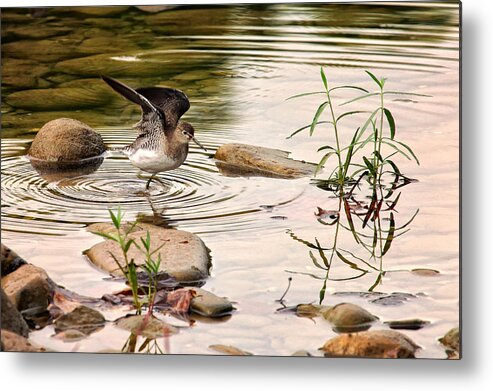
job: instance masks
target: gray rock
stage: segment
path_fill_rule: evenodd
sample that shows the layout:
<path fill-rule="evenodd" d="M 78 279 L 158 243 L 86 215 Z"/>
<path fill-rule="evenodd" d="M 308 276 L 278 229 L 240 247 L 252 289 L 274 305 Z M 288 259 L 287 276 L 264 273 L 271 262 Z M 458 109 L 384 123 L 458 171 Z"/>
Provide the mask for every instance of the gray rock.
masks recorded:
<path fill-rule="evenodd" d="M 127 237 L 140 243 L 140 238 L 145 239 L 148 231 L 151 238 L 151 252 L 160 247 L 159 251 L 155 254 L 156 260 L 160 253 L 161 259 L 160 270 L 173 276 L 179 281 L 185 284 L 194 284 L 202 282 L 209 276 L 210 261 L 209 250 L 197 235 L 184 231 L 173 229 L 169 229 L 145 223 L 138 223 Z M 107 240 L 97 244 L 85 252 L 91 262 L 99 268 L 114 275 L 122 276 L 122 274 L 117 264 L 111 255 L 112 253 L 121 265 L 125 265 L 122 251 L 116 242 Z M 98 223 L 90 226 L 89 230 L 93 232 L 100 232 L 114 234 L 116 230 L 110 223 Z M 128 254 L 129 259 L 133 258 L 136 265 L 141 265 L 145 263 L 145 256 L 135 246 L 131 246 Z M 129 229 L 127 225 L 124 229 Z"/>
<path fill-rule="evenodd" d="M 8 330 L 3 329 L 0 331 L 1 347 L 1 351 L 16 352 L 45 352 L 46 350 L 45 348 L 37 346 L 28 341 L 25 337 L 19 335 Z"/>
<path fill-rule="evenodd" d="M 105 323 L 105 319 L 103 315 L 97 311 L 86 306 L 81 305 L 70 312 L 61 316 L 54 322 L 55 326 L 55 331 L 57 333 L 69 330 L 76 330 L 88 335 L 104 327 Z"/>
<path fill-rule="evenodd" d="M 326 357 L 359 357 L 382 358 L 415 358 L 415 352 L 420 348 L 412 340 L 405 335 L 399 332 L 390 330 L 378 330 L 376 331 L 369 331 L 352 334 L 342 334 L 326 342 L 320 349 L 324 352 Z"/>
<path fill-rule="evenodd" d="M 215 154 L 216 164 L 222 174 L 228 176 L 261 176 L 274 178 L 291 179 L 313 175 L 316 167 L 315 164 L 298 161 L 288 158 L 289 152 L 273 149 L 243 144 L 225 144 L 218 149 Z"/>
<path fill-rule="evenodd" d="M 29 329 L 27 324 L 19 312 L 9 299 L 5 293 L 3 289 L 0 288 L 1 302 L 1 317 L 0 315 L 1 327 L 2 329 L 11 331 L 17 334 L 27 338 L 29 333 Z"/>
<path fill-rule="evenodd" d="M 46 310 L 56 288 L 56 284 L 50 279 L 44 270 L 31 264 L 27 264 L 22 266 L 15 271 L 2 278 L 1 283 L 4 290 L 7 296 L 15 307 L 22 313 L 23 311 L 30 310 L 30 312 L 37 311 L 41 312 Z"/>
<path fill-rule="evenodd" d="M 0 256 L 1 272 L 1 276 L 4 277 L 12 272 L 16 270 L 21 266 L 26 264 L 26 261 L 20 257 L 13 251 L 3 244 L 1 244 Z"/>
<path fill-rule="evenodd" d="M 233 310 L 233 306 L 231 302 L 224 298 L 217 296 L 214 294 L 203 289 L 197 288 L 192 288 L 196 292 L 196 296 L 192 299 L 191 304 L 191 311 L 200 315 L 208 317 L 220 317 L 230 315 Z"/>
<path fill-rule="evenodd" d="M 81 160 L 98 157 L 106 150 L 101 136 L 87 125 L 77 120 L 66 118 L 61 118 L 49 122 L 42 127 L 37 134 L 27 154 L 32 158 L 45 161 L 61 163 L 67 163 L 80 162 Z"/>
<path fill-rule="evenodd" d="M 361 331 L 369 329 L 372 323 L 379 319 L 378 318 L 363 308 L 350 303 L 341 303 L 321 312 L 322 316 L 334 325 L 334 331 L 339 332 L 350 332 Z"/>

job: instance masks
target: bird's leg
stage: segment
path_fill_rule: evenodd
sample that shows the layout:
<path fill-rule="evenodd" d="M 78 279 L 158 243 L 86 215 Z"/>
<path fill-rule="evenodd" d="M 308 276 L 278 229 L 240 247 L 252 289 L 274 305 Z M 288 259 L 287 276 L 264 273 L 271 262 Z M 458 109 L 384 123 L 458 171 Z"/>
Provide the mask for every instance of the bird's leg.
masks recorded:
<path fill-rule="evenodd" d="M 146 186 L 146 190 L 148 190 L 151 182 L 154 178 L 156 174 L 152 174 L 148 181 L 147 182 Z"/>

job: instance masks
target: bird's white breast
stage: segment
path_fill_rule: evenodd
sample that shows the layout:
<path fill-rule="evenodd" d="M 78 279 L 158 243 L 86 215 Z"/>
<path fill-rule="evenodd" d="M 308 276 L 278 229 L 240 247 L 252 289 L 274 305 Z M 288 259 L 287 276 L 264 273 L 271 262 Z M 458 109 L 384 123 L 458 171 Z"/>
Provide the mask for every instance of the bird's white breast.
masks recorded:
<path fill-rule="evenodd" d="M 146 149 L 138 149 L 128 156 L 133 165 L 147 172 L 154 173 L 171 170 L 177 168 L 182 162 L 171 158 L 163 153 L 160 153 L 157 151 Z"/>

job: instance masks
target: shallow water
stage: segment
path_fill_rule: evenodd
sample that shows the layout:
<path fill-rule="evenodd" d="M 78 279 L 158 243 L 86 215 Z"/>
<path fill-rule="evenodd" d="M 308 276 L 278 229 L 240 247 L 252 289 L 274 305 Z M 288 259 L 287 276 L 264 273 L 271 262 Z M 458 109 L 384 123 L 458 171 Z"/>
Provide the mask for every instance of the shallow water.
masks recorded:
<path fill-rule="evenodd" d="M 322 89 L 318 68 L 323 64 L 330 84 L 355 84 L 374 89 L 364 69 L 387 78 L 388 89 L 431 95 L 427 98 L 393 99 L 389 104 L 396 118 L 398 138 L 413 147 L 422 165 L 399 159 L 400 170 L 418 181 L 403 188 L 396 219 L 401 225 L 420 209 L 408 232 L 394 241 L 383 262 L 386 273 L 374 291 L 383 293 L 402 292 L 414 295 L 398 305 L 381 305 L 357 294 L 340 296 L 333 293 L 369 291 L 379 273 L 368 273 L 357 279 L 328 282 L 324 305 L 347 301 L 360 305 L 381 318 L 372 329 L 386 328 L 383 321 L 418 317 L 432 322 L 420 331 L 403 331 L 422 347 L 417 357 L 436 358 L 447 357 L 437 339 L 459 322 L 459 70 L 458 7 L 452 4 L 414 3 L 403 5 L 267 5 L 200 8 L 186 7 L 150 14 L 130 8 L 114 16 L 87 18 L 73 11 L 49 10 L 31 21 L 25 11 L 14 10 L 2 12 L 2 60 L 4 65 L 2 107 L 2 241 L 32 263 L 46 269 L 56 282 L 83 295 L 100 296 L 122 286 L 102 279 L 107 276 L 90 265 L 81 252 L 101 240 L 84 229 L 90 223 L 108 221 L 108 209 L 121 205 L 129 220 L 138 218 L 198 233 L 211 251 L 213 268 L 205 288 L 236 303 L 234 316 L 221 322 L 198 320 L 192 328 L 182 330 L 167 341 L 169 353 L 213 354 L 210 344 L 232 345 L 260 355 L 289 355 L 302 348 L 318 356 L 317 348 L 334 335 L 329 324 L 320 319 L 299 318 L 289 312 L 276 312 L 289 277 L 294 277 L 285 304 L 317 302 L 323 281 L 299 272 L 325 276 L 310 260 L 309 249 L 292 236 L 331 245 L 335 228 L 319 224 L 314 214 L 316 208 L 337 209 L 338 200 L 310 183 L 310 178 L 291 180 L 228 177 L 220 173 L 210 155 L 193 146 L 185 164 L 177 170 L 159 175 L 167 190 L 154 183 L 149 197 L 142 192 L 145 182 L 127 159 L 111 151 L 97 171 L 88 175 L 56 180 L 41 177 L 24 155 L 37 130 L 48 120 L 63 116 L 80 119 L 96 129 L 110 148 L 129 144 L 136 134 L 130 127 L 139 119 L 139 110 L 111 92 L 97 77 L 103 72 L 135 86 L 161 84 L 185 90 L 191 101 L 191 109 L 183 118 L 195 126 L 198 138 L 211 152 L 227 142 L 242 142 L 290 151 L 295 159 L 317 162 L 322 155 L 315 152 L 319 146 L 335 142 L 329 129 L 319 128 L 311 138 L 304 132 L 291 139 L 285 138 L 296 129 L 310 122 L 321 98 L 316 96 L 286 101 L 290 95 Z M 53 338 L 51 326 L 32 334 L 32 339 L 49 348 L 64 351 L 111 351 L 121 349 L 129 334 L 110 325 L 81 342 L 67 343 Z M 357 274 L 343 262 L 332 264 L 331 275 L 336 279 L 348 278 Z M 32 79 L 18 80 L 8 70 L 9 63 L 20 70 L 21 63 L 32 68 Z M 343 136 L 347 143 L 362 119 L 356 116 L 344 122 Z M 340 237 L 339 246 L 357 253 L 358 246 L 347 232 Z M 432 268 L 441 273 L 430 278 L 410 273 L 414 268 Z M 37 87 L 54 89 L 47 98 L 34 99 Z M 23 51 L 19 43 L 27 43 L 39 36 L 30 51 Z M 53 49 L 49 55 L 37 54 L 37 45 Z M 122 313 L 105 311 L 106 319 L 114 319 Z M 30 35 L 30 28 L 47 34 Z M 367 103 L 356 106 L 358 110 L 367 109 Z"/>

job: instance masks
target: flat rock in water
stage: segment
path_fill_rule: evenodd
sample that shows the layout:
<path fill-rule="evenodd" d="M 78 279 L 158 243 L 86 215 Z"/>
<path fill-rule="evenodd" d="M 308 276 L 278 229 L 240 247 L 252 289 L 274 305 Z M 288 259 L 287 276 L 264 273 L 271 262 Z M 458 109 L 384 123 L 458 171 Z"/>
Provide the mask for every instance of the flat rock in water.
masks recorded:
<path fill-rule="evenodd" d="M 209 348 L 218 352 L 226 355 L 239 356 L 248 356 L 253 354 L 236 347 L 228 345 L 216 344 L 214 345 L 210 345 Z"/>
<path fill-rule="evenodd" d="M 3 290 L 0 287 L 0 294 L 1 298 L 0 302 L 1 306 L 1 313 L 0 317 L 1 323 L 1 327 L 6 330 L 8 330 L 24 337 L 28 337 L 29 331 L 28 325 L 23 318 L 20 313 L 12 303 Z"/>
<path fill-rule="evenodd" d="M 221 173 L 227 176 L 260 176 L 285 179 L 293 179 L 313 175 L 316 167 L 315 164 L 295 160 L 288 158 L 289 152 L 268 148 L 243 144 L 226 144 L 222 146 L 217 150 L 215 155 L 216 163 Z"/>
<path fill-rule="evenodd" d="M 140 238 L 145 239 L 148 231 L 151 239 L 151 252 L 161 247 L 155 255 L 156 260 L 160 253 L 161 259 L 160 270 L 169 274 L 176 278 L 179 282 L 193 284 L 199 283 L 209 277 L 210 261 L 209 250 L 197 235 L 184 231 L 166 228 L 144 223 L 138 223 L 127 237 L 140 243 Z M 122 251 L 117 243 L 109 240 L 97 244 L 85 252 L 92 263 L 103 270 L 113 275 L 123 276 L 111 253 L 115 256 L 121 265 L 125 264 Z M 97 223 L 89 227 L 90 232 L 100 232 L 114 234 L 116 231 L 112 224 L 104 223 Z M 136 265 L 145 265 L 145 256 L 135 246 L 131 246 L 128 255 L 129 259 L 133 258 Z"/>
<path fill-rule="evenodd" d="M 1 283 L 2 287 L 10 301 L 20 312 L 28 310 L 37 310 L 41 312 L 47 309 L 50 300 L 56 288 L 56 284 L 50 279 L 44 270 L 35 266 L 30 264 L 25 264 L 13 272 L 2 278 Z"/>
<path fill-rule="evenodd" d="M 61 316 L 54 322 L 55 326 L 55 331 L 57 333 L 69 330 L 76 330 L 87 335 L 88 335 L 104 327 L 105 323 L 105 317 L 99 312 L 86 306 L 81 305 L 70 312 Z"/>
<path fill-rule="evenodd" d="M 297 357 L 312 357 L 312 354 L 309 352 L 305 350 L 299 350 L 295 352 L 290 356 Z"/>
<path fill-rule="evenodd" d="M 214 294 L 203 289 L 197 288 L 192 288 L 196 293 L 191 302 L 191 311 L 200 315 L 207 317 L 220 317 L 230 315 L 233 310 L 233 306 L 230 301 L 222 297 L 217 296 Z"/>
<path fill-rule="evenodd" d="M 379 319 L 378 318 L 363 308 L 350 303 L 340 303 L 321 312 L 322 316 L 334 326 L 334 331 L 347 333 L 366 330 L 370 328 L 372 323 Z"/>
<path fill-rule="evenodd" d="M 418 330 L 431 323 L 427 321 L 419 319 L 403 319 L 405 320 L 401 320 L 387 321 L 383 323 L 386 324 L 392 329 L 397 329 Z"/>
<path fill-rule="evenodd" d="M 12 332 L 8 330 L 2 329 L 0 332 L 0 337 L 1 345 L 0 350 L 8 352 L 44 352 L 47 350 L 33 344 L 24 337 Z"/>
<path fill-rule="evenodd" d="M 458 327 L 455 327 L 447 332 L 443 337 L 438 340 L 442 345 L 446 347 L 446 352 L 449 358 L 454 359 L 460 359 L 460 331 Z"/>
<path fill-rule="evenodd" d="M 415 353 L 419 346 L 415 344 L 412 340 L 405 335 L 399 332 L 390 330 L 378 330 L 376 331 L 369 331 L 351 334 L 343 334 L 332 339 L 326 342 L 320 350 L 324 351 L 326 357 L 358 357 L 381 358 L 415 358 Z"/>
<path fill-rule="evenodd" d="M 79 162 L 86 159 L 95 158 L 101 155 L 106 149 L 103 142 L 102 137 L 87 125 L 77 120 L 66 118 L 61 118 L 46 123 L 38 132 L 27 154 L 33 158 L 50 162 Z"/>
<path fill-rule="evenodd" d="M 300 304 L 296 306 L 296 314 L 301 317 L 313 318 L 316 317 L 320 316 L 322 312 L 326 311 L 332 307 L 313 304 Z"/>

